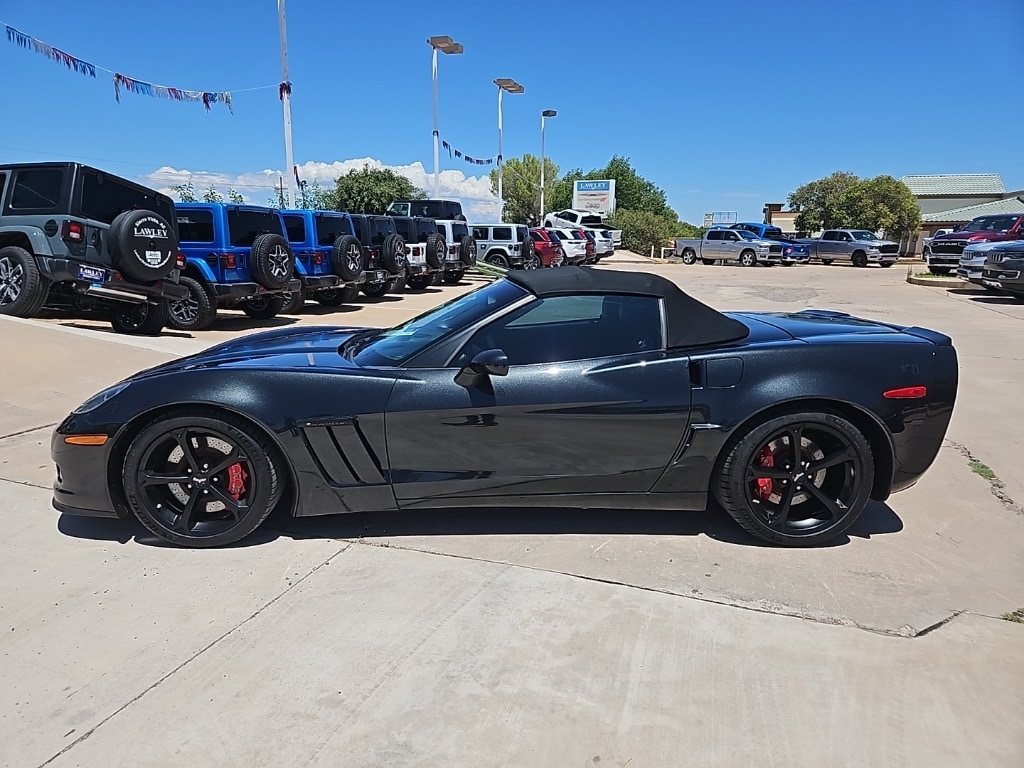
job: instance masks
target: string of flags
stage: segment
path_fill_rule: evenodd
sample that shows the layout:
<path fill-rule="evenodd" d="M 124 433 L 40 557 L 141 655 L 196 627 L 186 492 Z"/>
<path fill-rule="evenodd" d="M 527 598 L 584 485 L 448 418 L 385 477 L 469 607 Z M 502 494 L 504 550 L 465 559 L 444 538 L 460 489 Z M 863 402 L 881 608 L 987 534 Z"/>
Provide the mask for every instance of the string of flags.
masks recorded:
<path fill-rule="evenodd" d="M 500 156 L 497 158 L 489 158 L 483 159 L 475 158 L 465 154 L 459 150 L 454 148 L 449 142 L 442 140 L 442 147 L 448 152 L 450 157 L 464 160 L 468 163 L 478 165 L 490 165 L 495 164 L 496 160 L 500 162 Z"/>
<path fill-rule="evenodd" d="M 59 63 L 76 72 L 95 79 L 97 70 L 112 74 L 116 101 L 120 103 L 121 91 L 182 102 L 202 103 L 208 112 L 213 104 L 224 104 L 233 115 L 231 92 L 227 91 L 218 92 L 194 91 L 155 84 L 136 79 L 82 60 L 68 53 L 47 44 L 5 23 L 7 41 L 27 50 L 31 50 Z"/>

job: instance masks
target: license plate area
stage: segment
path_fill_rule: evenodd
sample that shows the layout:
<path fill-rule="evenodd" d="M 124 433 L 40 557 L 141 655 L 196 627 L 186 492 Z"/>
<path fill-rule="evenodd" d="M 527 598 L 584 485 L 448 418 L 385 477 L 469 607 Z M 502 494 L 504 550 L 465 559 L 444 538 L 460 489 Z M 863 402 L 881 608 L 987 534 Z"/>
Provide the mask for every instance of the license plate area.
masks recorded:
<path fill-rule="evenodd" d="M 106 276 L 106 270 L 99 267 L 84 265 L 79 265 L 78 270 L 78 275 L 79 279 L 93 283 L 101 283 L 105 282 Z"/>

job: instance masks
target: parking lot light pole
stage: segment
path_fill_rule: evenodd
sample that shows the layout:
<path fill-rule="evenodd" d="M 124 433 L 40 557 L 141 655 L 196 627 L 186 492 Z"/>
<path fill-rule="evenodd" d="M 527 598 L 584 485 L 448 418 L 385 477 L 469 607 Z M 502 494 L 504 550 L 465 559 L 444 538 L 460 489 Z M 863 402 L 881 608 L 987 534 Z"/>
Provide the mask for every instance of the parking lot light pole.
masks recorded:
<path fill-rule="evenodd" d="M 287 206 L 292 206 L 296 200 L 296 190 L 292 180 L 292 173 L 294 169 L 291 110 L 291 84 L 289 80 L 287 48 L 287 41 L 285 0 L 278 0 L 279 30 L 282 70 L 282 81 L 279 87 L 279 92 L 283 108 L 284 131 L 286 158 L 286 174 L 289 178 Z"/>
<path fill-rule="evenodd" d="M 517 82 L 508 78 L 499 78 L 494 80 L 494 84 L 498 87 L 498 153 L 497 157 L 498 183 L 497 195 L 499 200 L 503 201 L 503 149 L 502 145 L 503 133 L 502 101 L 503 93 L 507 91 L 511 94 L 520 94 L 525 92 L 525 88 Z"/>
<path fill-rule="evenodd" d="M 463 54 L 463 44 L 454 41 L 450 36 L 433 36 L 426 41 L 432 48 L 433 113 L 433 144 L 434 176 L 433 185 L 435 198 L 439 196 L 439 129 L 438 106 L 438 51 L 447 54 Z"/>
<path fill-rule="evenodd" d="M 541 140 L 540 163 L 540 217 L 538 222 L 538 226 L 543 226 L 544 214 L 545 176 L 545 147 L 544 143 L 545 137 L 545 122 L 546 118 L 552 118 L 557 116 L 557 111 L 549 109 L 542 112 L 541 117 Z"/>

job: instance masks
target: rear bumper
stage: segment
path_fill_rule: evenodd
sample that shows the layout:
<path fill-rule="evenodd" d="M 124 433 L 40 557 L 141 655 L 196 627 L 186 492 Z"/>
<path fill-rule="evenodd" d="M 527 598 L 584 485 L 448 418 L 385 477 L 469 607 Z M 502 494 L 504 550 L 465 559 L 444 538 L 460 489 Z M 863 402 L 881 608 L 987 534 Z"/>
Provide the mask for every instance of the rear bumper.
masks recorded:
<path fill-rule="evenodd" d="M 115 278 L 113 269 L 104 266 L 51 257 L 37 257 L 37 263 L 42 273 L 52 282 L 71 283 L 76 293 L 92 296 L 98 299 L 136 303 L 140 303 L 163 298 L 178 300 L 186 298 L 188 291 L 177 283 L 178 270 L 172 270 L 166 279 L 155 282 L 151 285 L 139 284 Z M 80 267 L 103 269 L 104 277 L 102 281 L 93 281 L 82 279 L 79 271 Z"/>
<path fill-rule="evenodd" d="M 332 288 L 339 286 L 342 282 L 338 276 L 334 275 L 306 275 L 299 278 L 303 288 L 307 291 L 313 291 Z"/>

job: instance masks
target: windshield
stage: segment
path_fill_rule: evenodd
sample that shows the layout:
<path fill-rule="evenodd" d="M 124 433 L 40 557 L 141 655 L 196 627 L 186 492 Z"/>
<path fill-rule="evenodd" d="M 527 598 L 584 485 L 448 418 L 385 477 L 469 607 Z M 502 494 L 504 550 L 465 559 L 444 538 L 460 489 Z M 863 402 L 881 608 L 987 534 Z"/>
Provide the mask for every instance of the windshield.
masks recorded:
<path fill-rule="evenodd" d="M 740 237 L 746 240 L 759 240 L 760 238 L 756 235 L 752 233 L 745 230 L 734 230 Z"/>
<path fill-rule="evenodd" d="M 1019 217 L 1011 215 L 1012 216 L 993 216 L 980 218 L 973 221 L 965 227 L 963 231 L 983 231 L 1006 232 L 1013 227 Z"/>
<path fill-rule="evenodd" d="M 861 240 L 874 241 L 879 238 L 872 232 L 864 230 L 851 230 L 850 233 L 854 238 L 856 240 Z"/>
<path fill-rule="evenodd" d="M 342 347 L 341 351 L 360 366 L 369 367 L 390 367 L 399 365 L 444 337 L 468 327 L 498 310 L 528 295 L 524 289 L 506 280 L 499 280 L 482 288 L 454 299 L 391 329 L 356 337 Z"/>

